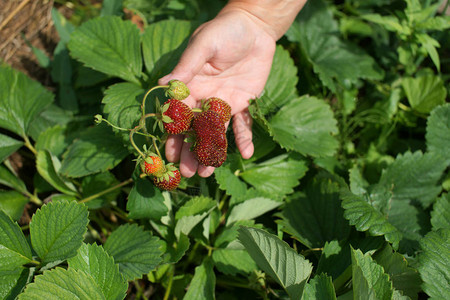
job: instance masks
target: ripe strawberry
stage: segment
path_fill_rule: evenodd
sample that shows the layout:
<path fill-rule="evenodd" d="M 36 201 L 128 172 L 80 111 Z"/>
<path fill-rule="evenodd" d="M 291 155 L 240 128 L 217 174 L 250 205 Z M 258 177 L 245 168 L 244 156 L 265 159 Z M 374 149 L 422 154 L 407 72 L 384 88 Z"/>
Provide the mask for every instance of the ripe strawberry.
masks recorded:
<path fill-rule="evenodd" d="M 166 165 L 166 172 L 159 177 L 154 176 L 153 180 L 154 184 L 160 189 L 170 191 L 176 189 L 179 184 L 181 180 L 181 175 L 179 171 L 176 167 L 171 164 L 167 164 L 169 165 Z"/>
<path fill-rule="evenodd" d="M 165 102 L 161 109 L 162 113 L 162 120 L 165 130 L 170 134 L 178 134 L 188 130 L 191 126 L 193 115 L 191 108 L 184 103 L 178 100 L 174 99 L 170 99 Z"/>
<path fill-rule="evenodd" d="M 159 158 L 156 154 L 152 154 L 147 156 L 141 165 L 143 172 L 147 174 L 147 175 L 162 176 L 162 175 L 165 171 L 164 163 L 160 156 Z"/>
<path fill-rule="evenodd" d="M 199 114 L 193 121 L 193 127 L 195 134 L 195 138 L 196 140 L 193 149 L 195 155 L 200 164 L 208 166 L 220 167 L 226 159 L 227 153 L 227 148 L 226 129 L 224 124 L 220 115 L 212 110 L 208 110 Z"/>
<path fill-rule="evenodd" d="M 215 97 L 214 97 L 207 99 L 203 104 L 203 111 L 207 111 L 210 110 L 214 111 L 220 115 L 222 119 L 223 123 L 225 123 L 229 121 L 231 117 L 231 108 L 229 104 L 223 100 L 219 98 Z"/>

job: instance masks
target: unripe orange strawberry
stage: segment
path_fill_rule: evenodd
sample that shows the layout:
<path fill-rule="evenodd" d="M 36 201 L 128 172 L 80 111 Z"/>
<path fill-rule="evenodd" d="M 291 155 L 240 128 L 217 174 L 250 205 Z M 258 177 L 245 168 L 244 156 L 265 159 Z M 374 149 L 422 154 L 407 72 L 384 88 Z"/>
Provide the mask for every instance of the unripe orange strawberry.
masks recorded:
<path fill-rule="evenodd" d="M 231 108 L 229 104 L 223 100 L 219 98 L 215 97 L 213 97 L 208 99 L 203 103 L 203 111 L 207 111 L 209 110 L 213 111 L 217 113 L 221 116 L 223 124 L 229 121 L 231 117 Z"/>
<path fill-rule="evenodd" d="M 190 129 L 192 121 L 194 116 L 191 108 L 184 103 L 178 100 L 174 99 L 170 99 L 165 102 L 161 109 L 162 113 L 162 120 L 164 128 L 169 134 L 179 134 Z"/>
<path fill-rule="evenodd" d="M 195 134 L 195 143 L 193 149 L 194 154 L 201 165 L 207 166 L 220 167 L 226 159 L 227 155 L 227 148 L 226 129 L 221 117 L 219 114 L 210 110 L 201 113 L 194 119 L 192 128 L 193 127 Z"/>
<path fill-rule="evenodd" d="M 179 171 L 176 167 L 171 164 L 169 164 L 165 166 L 166 171 L 160 176 L 158 177 L 155 176 L 153 179 L 154 184 L 160 189 L 169 191 L 173 190 L 177 188 L 181 180 L 181 175 Z"/>
<path fill-rule="evenodd" d="M 154 155 L 150 155 L 146 157 L 141 166 L 142 166 L 143 172 L 147 174 L 148 175 L 161 176 L 165 171 L 164 163 L 160 156 Z"/>

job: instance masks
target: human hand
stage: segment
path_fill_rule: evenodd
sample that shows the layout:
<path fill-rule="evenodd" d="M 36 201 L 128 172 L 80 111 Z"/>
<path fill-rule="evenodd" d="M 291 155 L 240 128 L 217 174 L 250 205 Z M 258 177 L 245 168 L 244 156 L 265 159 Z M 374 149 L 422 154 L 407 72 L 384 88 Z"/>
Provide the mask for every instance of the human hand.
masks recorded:
<path fill-rule="evenodd" d="M 252 120 L 247 109 L 250 100 L 260 95 L 269 75 L 275 50 L 275 40 L 269 33 L 264 30 L 259 21 L 244 11 L 237 9 L 221 12 L 215 19 L 202 25 L 194 32 L 189 43 L 178 64 L 172 72 L 159 80 L 159 84 L 164 85 L 170 80 L 177 79 L 186 83 L 191 92 L 190 96 L 183 101 L 191 107 L 200 107 L 200 100 L 212 97 L 219 97 L 231 105 L 233 118 L 233 128 L 236 144 L 243 158 L 248 159 L 253 155 L 252 133 L 251 128 Z M 203 177 L 208 177 L 214 172 L 214 168 L 200 165 L 190 150 L 190 143 L 183 143 L 184 135 L 170 135 L 166 143 L 166 159 L 171 162 L 180 161 L 180 172 L 185 177 L 192 177 L 196 172 Z"/>

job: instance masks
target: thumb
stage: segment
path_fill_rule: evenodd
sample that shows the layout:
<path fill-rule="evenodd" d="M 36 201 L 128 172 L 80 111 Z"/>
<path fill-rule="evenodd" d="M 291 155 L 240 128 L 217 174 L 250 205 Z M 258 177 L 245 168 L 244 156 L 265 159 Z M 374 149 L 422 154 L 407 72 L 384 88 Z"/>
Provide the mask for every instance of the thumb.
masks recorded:
<path fill-rule="evenodd" d="M 162 85 L 167 84 L 169 80 L 176 79 L 181 81 L 187 84 L 193 79 L 193 77 L 199 73 L 205 64 L 213 55 L 212 47 L 203 39 L 201 34 L 197 34 L 192 37 L 186 49 L 183 53 L 178 63 L 171 73 L 163 77 L 159 80 L 159 84 Z"/>

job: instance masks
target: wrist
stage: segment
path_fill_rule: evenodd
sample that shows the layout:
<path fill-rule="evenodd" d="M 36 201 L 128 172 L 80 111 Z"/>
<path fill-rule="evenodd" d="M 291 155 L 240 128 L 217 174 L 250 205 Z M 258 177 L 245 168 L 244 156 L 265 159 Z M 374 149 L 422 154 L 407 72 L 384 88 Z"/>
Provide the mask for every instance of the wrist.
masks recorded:
<path fill-rule="evenodd" d="M 307 0 L 230 0 L 220 13 L 225 13 L 233 11 L 241 11 L 247 15 L 268 34 L 276 41 L 284 35 Z"/>

